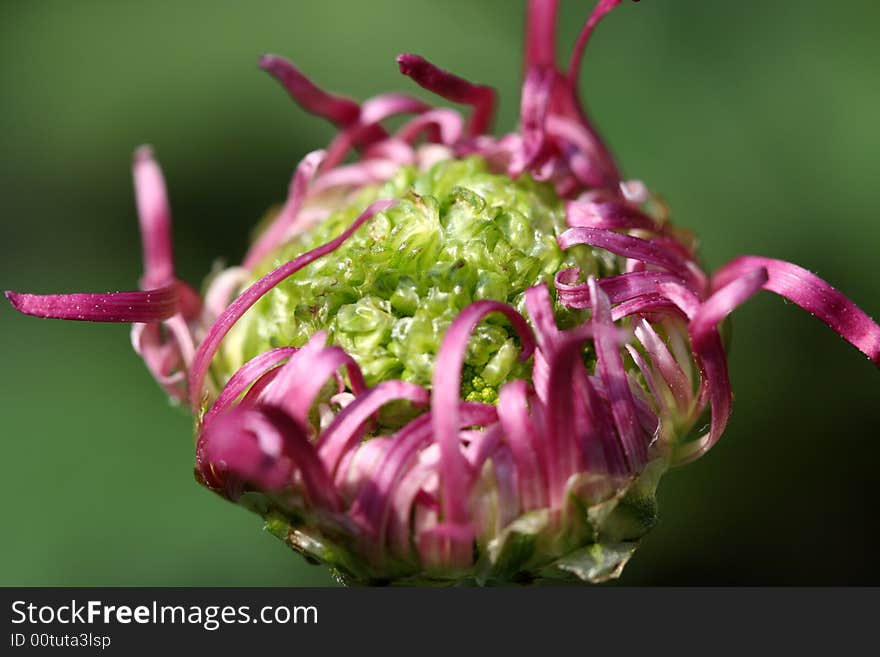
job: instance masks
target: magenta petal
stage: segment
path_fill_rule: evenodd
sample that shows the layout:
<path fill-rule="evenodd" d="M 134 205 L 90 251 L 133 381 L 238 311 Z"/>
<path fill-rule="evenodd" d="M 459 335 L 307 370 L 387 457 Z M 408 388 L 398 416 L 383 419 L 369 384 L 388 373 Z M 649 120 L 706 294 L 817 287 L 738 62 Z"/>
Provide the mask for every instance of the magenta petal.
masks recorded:
<path fill-rule="evenodd" d="M 324 172 L 314 182 L 311 189 L 314 194 L 319 194 L 335 187 L 359 187 L 390 179 L 400 169 L 400 163 L 386 160 L 363 160 L 356 163 L 339 166 L 329 171 Z"/>
<path fill-rule="evenodd" d="M 418 405 L 428 404 L 429 394 L 425 389 L 417 385 L 402 381 L 385 381 L 362 394 L 340 411 L 320 437 L 318 447 L 319 454 L 327 469 L 331 474 L 335 472 L 340 461 L 348 451 L 354 447 L 362 437 L 366 421 L 384 405 L 393 400 L 407 400 Z"/>
<path fill-rule="evenodd" d="M 365 126 L 371 126 L 394 116 L 405 114 L 418 114 L 430 111 L 433 107 L 410 95 L 398 93 L 388 93 L 373 97 L 364 102 L 361 113 L 360 123 Z"/>
<path fill-rule="evenodd" d="M 468 488 L 468 469 L 461 451 L 457 434 L 462 365 L 469 338 L 479 322 L 490 313 L 499 312 L 505 315 L 519 335 L 523 346 L 520 360 L 526 360 L 531 354 L 534 347 L 532 332 L 523 317 L 510 306 L 496 301 L 482 300 L 471 304 L 460 313 L 448 328 L 435 362 L 432 384 L 432 414 L 435 440 L 440 445 L 441 459 L 440 468 L 444 515 L 452 523 L 467 523 L 466 499 Z"/>
<path fill-rule="evenodd" d="M 613 9 L 623 0 L 599 0 L 584 25 L 580 33 L 570 59 L 567 76 L 573 86 L 576 84 L 580 73 L 580 64 L 582 60 L 584 51 L 597 24 Z"/>
<path fill-rule="evenodd" d="M 355 518 L 381 542 L 387 529 L 389 515 L 395 502 L 396 488 L 421 450 L 425 448 L 434 436 L 431 413 L 427 413 L 416 418 L 398 432 L 394 437 L 392 446 L 374 474 L 370 485 L 363 488 L 351 508 L 350 515 Z M 496 409 L 492 406 L 483 404 L 463 402 L 458 405 L 456 433 L 462 426 L 484 426 L 497 421 Z"/>
<path fill-rule="evenodd" d="M 515 460 L 524 512 L 540 508 L 547 504 L 546 464 L 544 448 L 538 431 L 529 412 L 529 397 L 528 384 L 522 380 L 516 380 L 508 383 L 499 390 L 498 409 L 499 419 L 504 429 L 506 441 Z M 539 403 L 537 399 L 533 399 L 532 403 Z"/>
<path fill-rule="evenodd" d="M 524 296 L 526 308 L 535 330 L 536 337 L 541 349 L 545 351 L 552 350 L 553 344 L 560 338 L 560 332 L 554 319 L 552 302 L 546 285 L 540 284 L 527 289 Z"/>
<path fill-rule="evenodd" d="M 526 23 L 526 60 L 525 71 L 534 68 L 549 68 L 555 70 L 556 66 L 556 25 L 559 1 L 555 0 L 529 0 L 528 5 Z"/>
<path fill-rule="evenodd" d="M 514 163 L 512 175 L 519 175 L 527 169 L 533 168 L 538 162 L 545 145 L 545 123 L 550 102 L 555 75 L 555 71 L 547 69 L 533 68 L 527 72 L 522 88 L 521 105 L 521 111 L 522 153 L 519 162 Z"/>
<path fill-rule="evenodd" d="M 307 437 L 303 427 L 280 410 L 272 407 L 235 407 L 205 427 L 200 440 L 202 453 L 207 462 L 270 491 L 279 491 L 294 483 L 294 474 L 300 473 L 309 501 L 318 508 L 333 511 L 339 510 L 339 500 L 334 486 Z"/>
<path fill-rule="evenodd" d="M 660 292 L 664 283 L 681 283 L 682 279 L 676 275 L 666 272 L 649 270 L 633 272 L 602 278 L 597 281 L 601 289 L 609 298 L 610 303 L 615 304 L 646 295 Z M 572 308 L 590 308 L 592 303 L 589 286 L 585 283 L 578 283 L 580 271 L 576 267 L 559 271 L 553 279 L 560 303 Z"/>
<path fill-rule="evenodd" d="M 566 202 L 566 221 L 569 227 L 583 227 L 612 230 L 624 230 L 639 229 L 651 231 L 657 231 L 659 227 L 652 218 L 628 204 L 616 201 L 586 202 L 574 200 Z"/>
<path fill-rule="evenodd" d="M 581 184 L 590 187 L 617 187 L 620 177 L 615 164 L 608 150 L 601 141 L 595 131 L 588 123 L 581 109 L 567 108 L 574 103 L 574 91 L 565 86 L 566 82 L 557 82 L 554 93 L 556 98 L 572 97 L 565 102 L 565 114 L 549 113 L 545 126 L 548 136 L 559 142 L 563 157 Z"/>
<path fill-rule="evenodd" d="M 361 143 L 371 143 L 370 134 L 380 128 L 379 123 L 394 116 L 411 113 L 420 114 L 430 111 L 431 107 L 425 103 L 408 95 L 396 93 L 390 93 L 374 97 L 366 101 L 362 106 L 359 120 L 339 133 L 329 146 L 323 165 L 324 171 L 331 171 L 343 161 L 346 155 L 351 148 Z"/>
<path fill-rule="evenodd" d="M 177 313 L 178 290 L 175 283 L 160 288 L 142 291 L 107 293 L 81 293 L 46 295 L 39 295 L 6 291 L 5 294 L 14 308 L 24 314 L 44 318 L 100 322 L 149 323 L 168 319 Z"/>
<path fill-rule="evenodd" d="M 397 58 L 401 73 L 411 78 L 422 87 L 450 101 L 472 106 L 473 112 L 468 125 L 468 135 L 473 137 L 484 133 L 490 126 L 496 102 L 496 93 L 490 86 L 476 85 L 435 66 L 420 56 L 412 54 L 401 54 Z"/>
<path fill-rule="evenodd" d="M 558 239 L 560 247 L 564 250 L 576 244 L 585 244 L 604 249 L 623 257 L 635 259 L 664 268 L 690 284 L 695 291 L 702 291 L 706 284 L 705 277 L 695 263 L 684 258 L 679 254 L 655 242 L 608 230 L 580 227 L 567 229 Z"/>
<path fill-rule="evenodd" d="M 674 312 L 680 312 L 680 308 L 665 297 L 659 294 L 646 294 L 628 300 L 619 304 L 612 308 L 612 321 L 616 322 L 633 314 L 651 313 L 658 312 L 663 313 Z"/>
<path fill-rule="evenodd" d="M 803 268 L 784 261 L 754 256 L 742 256 L 723 266 L 715 275 L 712 281 L 714 290 L 722 287 L 747 272 L 756 268 L 765 268 L 769 277 L 763 287 L 793 302 L 822 321 L 863 353 L 880 368 L 880 327 L 862 310 L 844 295 L 825 281 Z"/>
<path fill-rule="evenodd" d="M 610 403 L 612 416 L 626 452 L 628 462 L 632 471 L 636 471 L 646 462 L 648 442 L 638 422 L 635 405 L 618 345 L 617 333 L 611 318 L 611 312 L 608 298 L 601 289 L 594 278 L 588 280 L 593 298 L 593 320 L 594 342 L 597 358 L 597 368 Z"/>
<path fill-rule="evenodd" d="M 733 310 L 759 291 L 768 279 L 767 271 L 760 267 L 743 274 L 717 291 L 701 306 L 689 324 L 692 347 L 701 371 L 703 389 L 708 395 L 712 411 L 710 431 L 705 437 L 685 447 L 678 456 L 680 463 L 692 460 L 709 450 L 720 438 L 727 424 L 731 412 L 732 396 L 725 350 L 716 326 Z"/>
<path fill-rule="evenodd" d="M 211 362 L 222 340 L 237 321 L 264 295 L 279 283 L 320 257 L 335 250 L 357 230 L 361 225 L 378 213 L 387 210 L 395 203 L 390 200 L 381 200 L 373 203 L 338 237 L 323 245 L 305 253 L 279 267 L 254 283 L 229 305 L 213 325 L 201 343 L 194 357 L 190 372 L 190 400 L 193 405 L 201 404 L 204 381 Z"/>
<path fill-rule="evenodd" d="M 305 425 L 309 411 L 326 383 L 340 367 L 345 366 L 349 374 L 352 390 L 356 395 L 365 388 L 361 370 L 351 356 L 338 346 L 324 347 L 326 336 L 323 331 L 319 331 L 280 369 L 274 380 L 261 396 L 261 402 L 281 408 L 294 419 Z"/>
<path fill-rule="evenodd" d="M 442 144 L 452 146 L 460 140 L 463 130 L 463 123 L 460 113 L 444 108 L 435 108 L 416 117 L 404 125 L 397 133 L 397 137 L 409 143 L 413 142 L 420 133 L 435 128 L 439 130 L 439 137 Z"/>
<path fill-rule="evenodd" d="M 533 383 L 538 396 L 542 401 L 546 402 L 549 394 L 548 390 L 550 369 L 549 364 L 554 355 L 556 347 L 562 336 L 556 324 L 553 312 L 553 306 L 547 286 L 543 283 L 527 289 L 524 296 L 526 309 L 533 325 L 539 347 L 536 351 L 534 357 L 532 376 Z"/>
<path fill-rule="evenodd" d="M 171 235 L 171 217 L 165 182 L 162 172 L 155 160 L 151 147 L 143 146 L 136 150 L 133 163 L 133 175 L 143 252 L 144 268 L 144 275 L 141 282 L 142 287 L 150 289 L 169 285 L 174 279 L 173 255 Z"/>
<path fill-rule="evenodd" d="M 212 417 L 224 411 L 261 376 L 271 369 L 277 366 L 283 360 L 290 357 L 297 351 L 297 347 L 279 347 L 262 353 L 245 363 L 229 380 L 202 420 L 203 424 L 208 423 Z"/>
<path fill-rule="evenodd" d="M 269 73 L 281 83 L 296 102 L 308 112 L 327 119 L 340 127 L 345 127 L 357 121 L 360 111 L 359 104 L 350 99 L 333 95 L 319 88 L 288 60 L 274 55 L 265 55 L 260 57 L 259 64 L 261 68 Z"/>
<path fill-rule="evenodd" d="M 692 396 L 691 385 L 685 374 L 665 343 L 656 332 L 649 322 L 640 319 L 634 322 L 634 331 L 636 336 L 645 348 L 648 354 L 672 392 L 679 405 L 679 409 L 684 412 Z"/>

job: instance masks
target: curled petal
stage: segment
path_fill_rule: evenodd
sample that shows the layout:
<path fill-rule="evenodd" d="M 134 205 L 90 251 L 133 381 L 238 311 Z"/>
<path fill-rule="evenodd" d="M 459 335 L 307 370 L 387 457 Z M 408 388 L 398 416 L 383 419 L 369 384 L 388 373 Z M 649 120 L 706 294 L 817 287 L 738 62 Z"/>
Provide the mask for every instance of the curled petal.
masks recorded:
<path fill-rule="evenodd" d="M 369 485 L 363 488 L 351 508 L 350 514 L 375 537 L 378 543 L 382 545 L 388 526 L 389 517 L 398 492 L 398 485 L 422 450 L 426 450 L 433 436 L 432 418 L 429 412 L 414 419 L 395 435 L 392 445 L 373 474 Z M 455 431 L 466 426 L 485 426 L 497 421 L 496 409 L 489 405 L 476 403 L 460 402 L 458 409 L 458 425 Z"/>
<path fill-rule="evenodd" d="M 762 287 L 786 298 L 821 320 L 880 367 L 880 327 L 862 310 L 844 295 L 825 281 L 803 268 L 781 260 L 752 256 L 741 256 L 722 267 L 713 278 L 713 288 L 718 289 L 752 269 L 765 268 L 769 277 Z"/>
<path fill-rule="evenodd" d="M 469 338 L 478 323 L 487 315 L 494 312 L 499 312 L 505 315 L 520 336 L 522 348 L 519 360 L 525 360 L 531 355 L 534 345 L 531 329 L 521 315 L 508 305 L 496 301 L 482 300 L 471 304 L 458 315 L 447 331 L 436 359 L 432 381 L 432 415 L 435 441 L 440 445 L 443 506 L 446 519 L 452 523 L 467 523 L 467 514 L 464 495 L 468 489 L 468 472 L 460 447 L 457 435 L 462 365 Z"/>
<path fill-rule="evenodd" d="M 318 448 L 320 457 L 330 473 L 334 473 L 340 461 L 349 450 L 353 448 L 362 437 L 366 421 L 384 405 L 393 400 L 407 400 L 417 405 L 428 404 L 429 396 L 426 390 L 420 386 L 402 381 L 387 381 L 377 385 L 356 398 L 337 415 L 321 436 Z"/>
<path fill-rule="evenodd" d="M 222 271 L 214 277 L 205 293 L 204 308 L 207 322 L 213 322 L 223 311 L 234 294 L 247 280 L 249 274 L 247 270 L 242 267 L 232 267 Z"/>
<path fill-rule="evenodd" d="M 363 104 L 360 123 L 366 126 L 373 125 L 392 117 L 403 114 L 418 114 L 432 110 L 431 106 L 416 98 L 405 94 L 395 93 L 389 93 L 370 98 Z"/>
<path fill-rule="evenodd" d="M 409 143 L 397 137 L 391 137 L 371 145 L 365 150 L 363 157 L 368 161 L 372 160 L 387 161 L 396 164 L 398 168 L 401 166 L 411 165 L 415 163 L 416 157 L 415 151 Z"/>
<path fill-rule="evenodd" d="M 702 291 L 706 284 L 705 277 L 696 264 L 661 244 L 628 235 L 607 230 L 583 227 L 567 229 L 558 239 L 560 247 L 564 250 L 576 244 L 584 244 L 605 249 L 620 256 L 637 260 L 662 267 L 689 283 L 697 291 Z"/>
<path fill-rule="evenodd" d="M 525 293 L 525 305 L 535 330 L 536 337 L 541 349 L 545 351 L 552 351 L 553 344 L 560 338 L 560 332 L 555 321 L 552 303 L 546 285 L 540 284 L 527 289 Z"/>
<path fill-rule="evenodd" d="M 585 469 L 599 473 L 629 473 L 622 443 L 614 426 L 606 396 L 601 395 L 588 375 L 581 359 L 584 343 L 594 336 L 594 326 L 585 325 L 564 334 L 549 360 L 548 387 L 549 391 L 545 404 L 546 420 L 544 425 L 546 434 L 544 445 L 550 503 L 553 508 L 561 508 L 564 502 L 568 480 L 574 474 Z"/>
<path fill-rule="evenodd" d="M 370 159 L 347 165 L 339 166 L 329 171 L 324 172 L 312 185 L 312 190 L 315 195 L 337 187 L 361 187 L 390 179 L 400 168 L 399 162 L 382 159 Z"/>
<path fill-rule="evenodd" d="M 190 372 L 190 400 L 193 405 L 201 403 L 203 386 L 210 363 L 222 340 L 237 321 L 264 295 L 282 281 L 317 259 L 335 250 L 357 230 L 361 225 L 378 213 L 387 210 L 395 203 L 389 199 L 372 203 L 340 236 L 323 245 L 305 253 L 277 268 L 251 285 L 227 307 L 208 332 L 196 352 Z"/>
<path fill-rule="evenodd" d="M 460 140 L 463 129 L 462 119 L 459 113 L 445 108 L 436 108 L 420 115 L 408 122 L 398 131 L 397 136 L 407 142 L 412 143 L 420 133 L 435 127 L 439 130 L 440 143 L 451 146 Z"/>
<path fill-rule="evenodd" d="M 269 73 L 281 83 L 295 101 L 308 112 L 329 120 L 339 127 L 344 128 L 357 121 L 360 111 L 359 104 L 350 99 L 333 95 L 319 88 L 288 60 L 274 55 L 265 55 L 260 57 L 259 64 L 262 69 Z"/>
<path fill-rule="evenodd" d="M 547 492 L 545 446 L 529 412 L 528 384 L 522 380 L 514 380 L 503 386 L 499 392 L 498 409 L 499 419 L 504 430 L 505 438 L 515 461 L 524 511 L 540 508 L 547 504 Z"/>
<path fill-rule="evenodd" d="M 659 294 L 646 294 L 628 300 L 619 304 L 612 308 L 612 321 L 616 322 L 633 314 L 680 312 L 679 307 L 673 303 L 667 298 Z"/>
<path fill-rule="evenodd" d="M 555 0 L 529 0 L 528 5 L 526 23 L 526 71 L 535 68 L 556 68 L 556 26 L 559 1 Z"/>
<path fill-rule="evenodd" d="M 591 277 L 588 282 L 593 299 L 593 327 L 598 371 L 608 397 L 614 422 L 623 444 L 631 471 L 637 471 L 647 461 L 647 442 L 637 419 L 635 404 L 627 378 L 611 316 L 610 304 L 607 297 L 598 285 L 595 278 Z"/>
<path fill-rule="evenodd" d="M 634 325 L 635 335 L 642 344 L 670 389 L 679 405 L 680 410 L 684 411 L 691 397 L 691 386 L 685 374 L 665 343 L 656 332 L 649 322 L 639 318 Z"/>
<path fill-rule="evenodd" d="M 594 129 L 587 122 L 582 111 L 578 110 L 568 110 L 568 115 L 559 114 L 552 112 L 547 116 L 545 127 L 547 135 L 561 143 L 562 155 L 581 184 L 590 187 L 616 187 L 620 176 L 612 157 Z M 574 91 L 564 88 L 563 93 L 573 95 Z M 571 119 L 572 113 L 576 117 Z"/>
<path fill-rule="evenodd" d="M 360 369 L 351 356 L 338 346 L 325 347 L 326 333 L 319 331 L 280 369 L 274 380 L 261 396 L 261 403 L 280 407 L 293 418 L 301 423 L 306 424 L 309 411 L 326 383 L 342 365 L 347 368 L 353 392 L 357 394 L 363 390 L 365 386 Z"/>
<path fill-rule="evenodd" d="M 268 407 L 235 407 L 205 427 L 200 440 L 205 466 L 212 465 L 269 491 L 280 491 L 294 483 L 294 474 L 300 473 L 308 500 L 317 508 L 332 511 L 340 509 L 336 489 L 310 443 L 302 426 L 279 409 Z"/>
<path fill-rule="evenodd" d="M 368 100 L 363 104 L 359 120 L 342 131 L 333 141 L 327 149 L 327 155 L 322 166 L 324 171 L 331 171 L 342 162 L 350 149 L 360 143 L 371 143 L 368 137 L 375 130 L 379 128 L 378 124 L 386 119 L 402 114 L 414 113 L 418 114 L 429 111 L 431 107 L 419 100 L 404 94 L 391 93 L 377 96 Z"/>
<path fill-rule="evenodd" d="M 632 272 L 598 279 L 597 283 L 609 299 L 610 303 L 615 304 L 646 295 L 660 293 L 663 283 L 682 283 L 682 279 L 676 275 L 666 272 L 649 270 Z M 592 304 L 589 285 L 585 283 L 577 283 L 580 272 L 577 268 L 563 269 L 555 275 L 554 282 L 560 303 L 572 308 L 591 308 Z"/>
<path fill-rule="evenodd" d="M 522 153 L 512 167 L 511 175 L 516 176 L 528 169 L 532 169 L 539 161 L 545 146 L 545 124 L 551 97 L 553 84 L 555 77 L 555 71 L 546 69 L 534 68 L 527 72 L 522 88 L 521 111 Z"/>
<path fill-rule="evenodd" d="M 183 364 L 179 350 L 175 344 L 163 335 L 161 324 L 154 322 L 148 324 L 138 323 L 132 324 L 131 340 L 134 351 L 142 358 L 151 374 L 163 389 L 173 398 L 182 402 L 186 402 L 186 379 L 184 371 L 181 369 Z"/>
<path fill-rule="evenodd" d="M 700 367 L 704 389 L 708 395 L 712 410 L 712 415 L 709 434 L 685 446 L 678 455 L 679 462 L 691 461 L 709 450 L 720 438 L 727 424 L 730 415 L 732 399 L 726 356 L 717 326 L 729 313 L 759 291 L 769 278 L 766 269 L 758 267 L 742 275 L 718 290 L 701 306 L 690 322 L 689 329 L 692 347 Z"/>
<path fill-rule="evenodd" d="M 578 38 L 569 63 L 567 76 L 573 86 L 576 84 L 580 73 L 580 65 L 583 58 L 583 53 L 596 26 L 610 11 L 620 4 L 622 0 L 599 0 L 583 26 Z"/>
<path fill-rule="evenodd" d="M 593 202 L 569 201 L 566 205 L 566 222 L 571 227 L 583 227 L 613 230 L 626 230 L 639 229 L 653 231 L 658 230 L 658 225 L 652 218 L 628 204 L 614 201 Z"/>
<path fill-rule="evenodd" d="M 133 163 L 133 175 L 142 244 L 144 265 L 144 274 L 141 281 L 142 287 L 150 289 L 169 285 L 174 279 L 173 253 L 171 235 L 171 217 L 165 182 L 162 172 L 154 158 L 152 150 L 149 146 L 142 146 L 136 150 Z"/>
<path fill-rule="evenodd" d="M 40 295 L 7 291 L 5 293 L 12 306 L 21 313 L 43 318 L 100 322 L 143 323 L 155 322 L 168 319 L 177 313 L 178 299 L 177 285 L 173 283 L 160 288 L 141 291 L 107 293 L 83 293 Z"/>
<path fill-rule="evenodd" d="M 203 424 L 207 423 L 216 415 L 223 412 L 263 374 L 280 364 L 283 360 L 292 356 L 297 351 L 297 347 L 280 347 L 266 351 L 251 359 L 235 372 L 204 416 Z"/>
<path fill-rule="evenodd" d="M 484 133 L 490 126 L 496 102 L 496 92 L 490 87 L 483 85 L 476 85 L 435 66 L 420 56 L 412 54 L 401 54 L 397 58 L 401 73 L 411 78 L 422 87 L 450 101 L 472 106 L 473 112 L 467 126 L 468 135 L 473 137 Z"/>

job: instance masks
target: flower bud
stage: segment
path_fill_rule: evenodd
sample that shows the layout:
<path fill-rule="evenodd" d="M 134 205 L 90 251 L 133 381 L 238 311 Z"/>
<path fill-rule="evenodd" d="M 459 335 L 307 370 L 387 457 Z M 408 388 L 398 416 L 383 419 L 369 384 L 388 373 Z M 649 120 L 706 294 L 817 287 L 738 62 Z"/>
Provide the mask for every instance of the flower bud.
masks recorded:
<path fill-rule="evenodd" d="M 744 255 L 710 275 L 699 263 L 692 234 L 672 225 L 666 206 L 639 180 L 625 180 L 580 103 L 575 85 L 584 48 L 597 24 L 620 0 L 601 0 L 585 23 L 566 71 L 555 63 L 556 1 L 530 0 L 519 131 L 501 136 L 488 134 L 497 95 L 491 88 L 466 81 L 413 54 L 398 57 L 401 73 L 444 99 L 471 107 L 467 117 L 402 94 L 385 94 L 360 103 L 325 92 L 285 59 L 267 54 L 259 62 L 302 107 L 333 122 L 340 131 L 328 148 L 307 155 L 293 174 L 285 202 L 266 217 L 241 265 L 214 274 L 202 299 L 174 273 L 165 182 L 149 148 L 136 151 L 134 174 L 146 266 L 140 291 L 109 294 L 34 295 L 6 293 L 15 308 L 27 314 L 65 319 L 133 322 L 133 346 L 171 396 L 190 405 L 197 420 L 196 477 L 202 485 L 264 517 L 268 530 L 311 561 L 327 565 L 345 582 L 375 584 L 529 583 L 550 580 L 599 582 L 617 576 L 657 517 L 656 487 L 666 469 L 697 458 L 713 446 L 726 428 L 732 400 L 723 336 L 727 315 L 762 289 L 775 292 L 812 313 L 880 366 L 880 327 L 840 292 L 803 268 L 777 260 Z M 393 131 L 387 119 L 408 117 Z"/>

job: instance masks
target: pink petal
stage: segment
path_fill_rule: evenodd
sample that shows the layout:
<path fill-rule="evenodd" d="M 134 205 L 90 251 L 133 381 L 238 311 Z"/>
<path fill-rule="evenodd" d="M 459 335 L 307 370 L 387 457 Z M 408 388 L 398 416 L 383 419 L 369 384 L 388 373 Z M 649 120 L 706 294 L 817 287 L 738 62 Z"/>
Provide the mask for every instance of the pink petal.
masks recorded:
<path fill-rule="evenodd" d="M 558 239 L 560 247 L 564 250 L 576 244 L 586 244 L 607 250 L 618 255 L 662 267 L 689 283 L 698 292 L 704 289 L 706 285 L 705 276 L 697 266 L 677 253 L 655 242 L 608 230 L 580 227 L 567 229 Z"/>
<path fill-rule="evenodd" d="M 526 57 L 525 70 L 527 71 L 533 68 L 556 69 L 556 25 L 558 9 L 558 0 L 529 0 L 528 4 L 526 24 Z"/>
<path fill-rule="evenodd" d="M 582 60 L 584 51 L 597 24 L 613 9 L 620 4 L 621 0 L 599 0 L 584 25 L 580 33 L 570 59 L 567 76 L 574 86 L 578 81 L 580 70 L 580 64 Z"/>
<path fill-rule="evenodd" d="M 151 289 L 169 285 L 175 278 L 173 262 L 170 209 L 163 174 L 153 156 L 152 148 L 143 146 L 136 150 L 133 163 L 133 176 L 143 251 L 144 273 L 141 283 L 144 288 Z"/>
<path fill-rule="evenodd" d="M 727 424 L 731 409 L 732 397 L 726 357 L 723 344 L 717 330 L 717 325 L 733 310 L 759 291 L 769 278 L 766 269 L 759 267 L 741 275 L 717 291 L 701 306 L 690 322 L 689 327 L 692 347 L 701 371 L 703 386 L 708 395 L 712 410 L 712 415 L 709 435 L 685 447 L 680 456 L 680 462 L 692 460 L 709 450 L 720 438 Z"/>
<path fill-rule="evenodd" d="M 440 445 L 441 459 L 440 467 L 444 516 L 451 523 L 467 523 L 466 498 L 468 490 L 468 470 L 461 451 L 457 435 L 460 398 L 461 374 L 465 351 L 471 334 L 479 322 L 490 313 L 499 312 L 505 315 L 519 335 L 523 346 L 520 360 L 526 360 L 532 353 L 534 345 L 531 329 L 521 315 L 508 305 L 496 301 L 482 300 L 471 304 L 460 313 L 448 328 L 436 359 L 432 381 L 432 415 L 435 441 Z"/>
<path fill-rule="evenodd" d="M 427 404 L 429 400 L 429 393 L 420 386 L 402 381 L 385 381 L 360 395 L 340 412 L 319 438 L 318 449 L 319 455 L 330 473 L 334 473 L 340 461 L 349 450 L 353 449 L 362 438 L 366 421 L 388 402 L 395 400 L 407 400 L 417 405 Z"/>
<path fill-rule="evenodd" d="M 178 312 L 178 292 L 176 283 L 172 283 L 161 288 L 139 291 L 108 293 L 83 293 L 40 295 L 8 291 L 4 292 L 14 308 L 24 314 L 44 318 L 100 322 L 149 323 L 168 319 Z"/>
<path fill-rule="evenodd" d="M 222 415 L 205 427 L 200 439 L 206 466 L 212 464 L 268 491 L 280 491 L 293 483 L 293 475 L 297 472 L 301 474 L 305 490 L 310 502 L 319 509 L 334 511 L 340 509 L 335 487 L 310 443 L 302 426 L 278 409 L 270 407 L 253 408 L 239 406 Z"/>
<path fill-rule="evenodd" d="M 608 298 L 598 285 L 595 278 L 591 277 L 588 282 L 593 299 L 593 320 L 594 342 L 597 358 L 597 369 L 608 397 L 614 422 L 623 444 L 631 471 L 636 472 L 643 466 L 647 458 L 647 439 L 637 421 L 635 403 L 629 385 L 619 348 L 616 330 L 611 318 L 610 304 Z"/>
<path fill-rule="evenodd" d="M 205 414 L 202 423 L 206 424 L 216 415 L 223 412 L 262 375 L 278 365 L 298 351 L 296 347 L 281 347 L 271 349 L 251 359 L 239 368 L 228 381 L 217 398 Z"/>
<path fill-rule="evenodd" d="M 628 204 L 617 201 L 590 202 L 574 201 L 567 201 L 566 206 L 566 222 L 571 227 L 583 227 L 613 230 L 626 230 L 639 229 L 657 232 L 659 227 L 652 218 Z"/>
<path fill-rule="evenodd" d="M 274 55 L 263 55 L 259 61 L 260 67 L 269 73 L 281 83 L 296 102 L 308 112 L 327 119 L 340 127 L 346 127 L 357 121 L 360 111 L 359 104 L 350 99 L 330 94 L 318 87 L 288 60 Z"/>
<path fill-rule="evenodd" d="M 822 321 L 863 353 L 880 368 L 880 327 L 862 310 L 844 295 L 825 281 L 803 268 L 785 261 L 753 256 L 741 256 L 722 267 L 713 278 L 713 290 L 722 287 L 750 270 L 761 267 L 766 269 L 769 277 L 763 287 L 793 302 Z"/>
<path fill-rule="evenodd" d="M 411 78 L 422 87 L 450 101 L 472 106 L 473 112 L 468 124 L 467 133 L 471 137 L 483 134 L 490 126 L 496 102 L 496 92 L 490 87 L 483 85 L 476 85 L 435 66 L 418 55 L 403 54 L 396 57 L 401 73 Z"/>
<path fill-rule="evenodd" d="M 674 274 L 660 271 L 649 270 L 627 273 L 598 279 L 597 283 L 605 294 L 609 297 L 610 303 L 615 304 L 645 295 L 660 292 L 662 283 L 675 282 L 681 282 L 681 278 Z M 572 308 L 590 308 L 592 304 L 589 287 L 586 283 L 577 283 L 580 271 L 576 267 L 557 272 L 554 281 L 560 303 Z"/>
<path fill-rule="evenodd" d="M 394 201 L 382 200 L 373 203 L 338 237 L 323 245 L 305 253 L 277 268 L 254 283 L 229 305 L 211 327 L 199 346 L 190 369 L 190 404 L 197 405 L 201 403 L 204 381 L 212 359 L 223 339 L 238 319 L 264 295 L 282 281 L 317 259 L 335 250 L 363 224 L 376 214 L 385 211 L 393 205 Z"/>
<path fill-rule="evenodd" d="M 460 140 L 463 129 L 462 117 L 457 112 L 444 108 L 436 108 L 420 115 L 408 122 L 398 131 L 397 136 L 405 141 L 412 143 L 420 133 L 432 127 L 439 128 L 440 143 L 451 146 Z"/>
<path fill-rule="evenodd" d="M 338 346 L 324 347 L 326 335 L 321 330 L 312 336 L 308 343 L 295 354 L 289 360 L 279 371 L 274 380 L 261 396 L 261 403 L 279 407 L 296 420 L 305 425 L 307 421 L 309 411 L 324 386 L 340 367 L 346 366 L 351 381 L 352 391 L 356 394 L 360 393 L 365 386 L 360 369 L 351 356 Z"/>
<path fill-rule="evenodd" d="M 543 441 L 529 412 L 529 399 L 528 384 L 522 380 L 516 380 L 508 383 L 499 390 L 498 409 L 499 419 L 505 433 L 505 440 L 511 450 L 516 466 L 522 500 L 523 512 L 544 507 L 547 503 L 546 460 Z M 532 404 L 539 402 L 533 397 Z"/>

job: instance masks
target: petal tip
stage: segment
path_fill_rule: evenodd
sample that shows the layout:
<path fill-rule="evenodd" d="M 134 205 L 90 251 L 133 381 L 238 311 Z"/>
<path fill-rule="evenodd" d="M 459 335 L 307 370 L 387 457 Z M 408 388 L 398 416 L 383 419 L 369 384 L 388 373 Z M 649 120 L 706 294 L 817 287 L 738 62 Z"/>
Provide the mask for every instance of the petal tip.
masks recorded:
<path fill-rule="evenodd" d="M 258 56 L 258 66 L 263 70 L 268 70 L 274 66 L 279 58 L 275 55 L 266 53 Z"/>
<path fill-rule="evenodd" d="M 136 148 L 133 154 L 133 161 L 134 165 L 150 162 L 154 160 L 154 150 L 152 145 L 148 144 L 142 144 Z"/>
<path fill-rule="evenodd" d="M 421 56 L 409 53 L 404 53 L 397 55 L 396 60 L 399 66 L 401 74 L 408 75 L 414 65 L 422 60 Z"/>
<path fill-rule="evenodd" d="M 14 309 L 20 312 L 20 306 L 21 294 L 10 290 L 5 290 L 4 294 Z"/>

